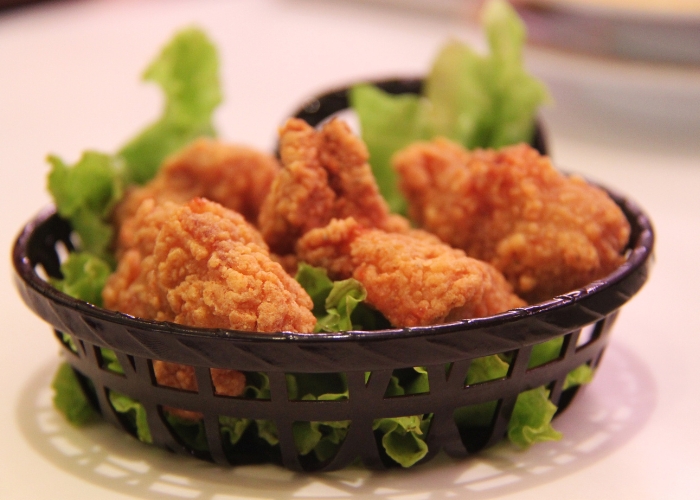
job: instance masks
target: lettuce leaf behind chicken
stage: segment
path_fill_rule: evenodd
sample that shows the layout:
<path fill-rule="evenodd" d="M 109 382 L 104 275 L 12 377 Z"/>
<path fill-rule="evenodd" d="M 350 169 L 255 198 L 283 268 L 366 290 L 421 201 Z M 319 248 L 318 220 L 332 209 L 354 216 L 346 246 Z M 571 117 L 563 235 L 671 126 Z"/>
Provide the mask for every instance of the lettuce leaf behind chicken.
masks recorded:
<path fill-rule="evenodd" d="M 124 189 L 119 161 L 112 156 L 88 150 L 74 165 L 68 165 L 55 155 L 47 157 L 52 167 L 47 179 L 48 189 L 53 198 L 58 214 L 69 221 L 80 240 L 80 248 L 104 259 L 109 258 L 109 246 L 113 237 L 113 228 L 107 220 L 113 208 L 123 195 Z"/>
<path fill-rule="evenodd" d="M 429 113 L 431 104 L 424 98 L 413 94 L 392 95 L 372 85 L 359 83 L 350 89 L 349 100 L 360 121 L 361 133 L 369 152 L 369 159 L 379 190 L 387 202 L 391 211 L 397 213 L 405 213 L 406 204 L 399 192 L 395 171 L 391 168 L 391 158 L 395 152 L 416 141 L 427 140 L 433 136 Z"/>
<path fill-rule="evenodd" d="M 381 313 L 372 308 L 365 303 L 366 291 L 360 282 L 352 278 L 334 282 L 329 278 L 325 269 L 318 267 L 311 266 L 305 263 L 300 263 L 295 279 L 299 282 L 312 299 L 314 306 L 312 311 L 317 319 L 315 332 L 336 332 L 354 330 L 374 330 L 391 327 Z"/>
<path fill-rule="evenodd" d="M 550 98 L 546 87 L 526 71 L 523 64 L 522 50 L 525 42 L 525 27 L 513 8 L 503 0 L 490 0 L 483 8 L 481 20 L 489 44 L 489 54 L 482 55 L 460 41 L 450 41 L 440 50 L 425 80 L 422 95 L 393 95 L 366 84 L 360 84 L 352 88 L 349 94 L 351 106 L 358 115 L 362 137 L 368 147 L 371 164 L 381 192 L 394 212 L 403 212 L 405 203 L 396 183 L 391 165 L 391 157 L 395 152 L 413 142 L 440 136 L 448 138 L 468 148 L 483 147 L 497 148 L 509 144 L 528 142 L 532 139 L 537 109 Z"/>
<path fill-rule="evenodd" d="M 53 390 L 53 402 L 54 406 L 66 419 L 71 424 L 77 427 L 85 426 L 98 420 L 100 416 L 93 408 L 85 394 L 75 373 L 71 365 L 67 363 L 62 363 L 57 370 L 52 381 L 51 387 Z"/>
<path fill-rule="evenodd" d="M 102 291 L 108 278 L 114 270 L 111 261 L 107 261 L 88 252 L 71 252 L 60 268 L 63 278 L 50 280 L 51 284 L 60 291 L 70 296 L 101 307 L 102 303 Z"/>
<path fill-rule="evenodd" d="M 218 74 L 218 56 L 215 47 L 203 32 L 195 27 L 178 32 L 146 70 L 143 78 L 159 83 L 165 95 L 165 106 L 161 117 L 131 140 L 115 154 L 86 151 L 75 164 L 69 165 L 53 154 L 47 158 L 52 167 L 48 177 L 48 190 L 52 196 L 58 213 L 70 222 L 80 241 L 80 249 L 91 253 L 103 259 L 109 259 L 109 247 L 113 238 L 113 230 L 109 222 L 110 213 L 129 185 L 145 183 L 153 177 L 164 159 L 199 136 L 214 136 L 215 132 L 212 122 L 213 112 L 222 99 Z"/>
<path fill-rule="evenodd" d="M 222 100 L 219 78 L 219 62 L 216 48 L 204 33 L 196 28 L 189 28 L 178 33 L 146 70 L 143 76 L 144 80 L 158 83 L 165 96 L 164 110 L 160 118 L 121 148 L 117 155 L 125 161 L 125 177 L 129 183 L 143 184 L 154 176 L 165 157 L 183 147 L 199 136 L 216 136 L 212 120 L 213 113 Z"/>

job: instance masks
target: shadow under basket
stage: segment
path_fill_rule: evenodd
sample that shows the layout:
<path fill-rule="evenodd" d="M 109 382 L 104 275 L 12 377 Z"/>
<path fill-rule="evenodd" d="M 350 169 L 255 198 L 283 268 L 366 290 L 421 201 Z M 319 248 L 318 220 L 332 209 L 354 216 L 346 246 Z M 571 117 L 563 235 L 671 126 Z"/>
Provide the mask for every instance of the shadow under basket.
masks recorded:
<path fill-rule="evenodd" d="M 420 415 L 423 440 L 429 450 L 418 463 L 425 463 L 442 450 L 452 457 L 463 457 L 503 440 L 519 393 L 544 386 L 551 401 L 562 411 L 573 400 L 577 387 L 566 388 L 568 373 L 585 364 L 595 371 L 608 344 L 611 328 L 621 307 L 644 285 L 652 262 L 653 232 L 650 221 L 638 206 L 614 193 L 610 193 L 630 221 L 632 230 L 625 263 L 607 277 L 549 301 L 488 317 L 434 326 L 376 331 L 306 334 L 283 332 L 270 334 L 196 328 L 139 319 L 74 299 L 54 289 L 42 276 L 60 277 L 60 252 L 71 248 L 71 227 L 49 207 L 28 223 L 16 240 L 13 252 L 16 286 L 27 306 L 54 328 L 66 361 L 71 365 L 88 397 L 104 419 L 134 435 L 134 421 L 115 411 L 115 394 L 139 403 L 150 433 L 148 441 L 158 446 L 225 465 L 266 461 L 277 462 L 292 470 L 335 470 L 360 461 L 367 467 L 377 470 L 396 465 L 383 451 L 374 423 L 381 419 Z M 211 368 L 238 370 L 249 376 L 265 374 L 266 394 L 231 398 L 217 393 Z M 190 366 L 197 381 L 197 391 L 182 391 L 158 384 L 154 372 L 154 359 Z M 297 398 L 289 376 L 300 384 L 314 373 L 346 395 L 333 401 Z M 496 379 L 470 385 L 468 374 L 474 360 L 495 355 L 508 362 L 507 373 Z M 295 436 L 298 429 L 306 426 L 331 437 L 332 444 L 320 458 L 303 454 Z M 393 377 L 405 377 L 412 367 L 422 367 L 429 384 L 397 397 L 388 390 Z M 276 436 L 272 445 L 247 428 L 231 445 L 231 428 L 243 422 L 251 422 Z M 558 346 L 552 360 L 535 367 L 530 361 L 532 351 L 545 343 Z M 465 408 L 477 409 L 482 423 L 466 429 L 459 426 L 459 416 Z M 179 410 L 196 416 L 175 432 Z"/>

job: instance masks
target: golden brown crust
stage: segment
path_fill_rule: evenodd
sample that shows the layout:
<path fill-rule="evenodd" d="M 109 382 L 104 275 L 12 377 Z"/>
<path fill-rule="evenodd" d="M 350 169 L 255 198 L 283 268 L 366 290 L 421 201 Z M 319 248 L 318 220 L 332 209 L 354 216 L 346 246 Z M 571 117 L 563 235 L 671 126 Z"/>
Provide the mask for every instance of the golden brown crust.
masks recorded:
<path fill-rule="evenodd" d="M 523 301 L 512 293 L 512 289 L 503 276 L 490 265 L 468 257 L 463 252 L 427 237 L 416 237 L 410 234 L 389 233 L 381 230 L 365 228 L 351 218 L 342 220 L 333 220 L 328 226 L 310 231 L 299 242 L 297 248 L 300 259 L 317 266 L 322 266 L 329 270 L 329 274 L 340 278 L 352 276 L 363 284 L 367 291 L 367 303 L 380 310 L 395 327 L 432 325 L 446 321 L 491 315 L 524 305 Z"/>
<path fill-rule="evenodd" d="M 261 232 L 273 251 L 282 255 L 292 253 L 297 239 L 312 229 L 325 226 L 333 218 L 353 217 L 364 226 L 386 229 L 408 228 L 408 222 L 389 214 L 388 206 L 380 194 L 369 164 L 367 150 L 363 142 L 353 134 L 345 123 L 336 119 L 330 121 L 318 132 L 300 119 L 290 119 L 280 130 L 280 152 L 283 168 L 277 176 L 261 210 L 259 221 Z"/>
<path fill-rule="evenodd" d="M 197 197 L 207 198 L 241 214 L 251 223 L 255 223 L 262 203 L 270 188 L 273 179 L 280 168 L 276 159 L 272 156 L 247 147 L 229 144 L 208 138 L 200 138 L 165 160 L 157 175 L 146 185 L 129 189 L 124 198 L 116 208 L 114 214 L 115 224 L 119 227 L 134 214 L 143 201 L 148 198 L 152 198 L 159 202 L 165 200 L 182 203 Z"/>
<path fill-rule="evenodd" d="M 555 170 L 548 158 L 524 144 L 504 148 L 500 150 L 478 150 L 469 152 L 443 138 L 427 143 L 414 144 L 394 156 L 394 165 L 399 175 L 401 188 L 409 203 L 410 216 L 420 225 L 454 247 L 464 249 L 469 256 L 491 263 L 505 275 L 519 295 L 532 303 L 547 299 L 584 285 L 609 273 L 625 261 L 622 252 L 629 237 L 629 224 L 619 207 L 601 190 L 576 177 L 567 177 Z"/>
<path fill-rule="evenodd" d="M 116 272 L 109 279 L 103 293 L 104 305 L 109 308 L 148 319 L 166 320 L 191 326 L 270 332 L 287 330 L 309 332 L 314 329 L 315 319 L 311 312 L 312 302 L 301 286 L 288 275 L 279 264 L 272 260 L 259 233 L 238 214 L 210 201 L 197 198 L 182 206 L 166 202 L 167 217 L 143 218 L 160 225 L 152 254 L 141 256 L 136 248 L 125 252 Z M 140 229 L 148 235 L 152 235 L 152 229 L 144 226 Z"/>

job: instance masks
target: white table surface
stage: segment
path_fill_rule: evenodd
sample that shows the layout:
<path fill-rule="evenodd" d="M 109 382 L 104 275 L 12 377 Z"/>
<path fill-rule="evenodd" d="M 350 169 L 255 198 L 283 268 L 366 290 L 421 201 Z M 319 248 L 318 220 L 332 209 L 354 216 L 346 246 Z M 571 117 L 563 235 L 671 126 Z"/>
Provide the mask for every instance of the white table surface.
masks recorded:
<path fill-rule="evenodd" d="M 31 314 L 14 291 L 9 257 L 0 268 L 0 284 L 3 327 L 0 373 L 2 385 L 0 412 L 0 499 L 59 499 L 192 498 L 218 500 L 298 498 L 381 498 L 403 500 L 460 498 L 547 499 L 700 499 L 700 368 L 700 326 L 697 321 L 700 277 L 700 68 L 596 60 L 532 47 L 527 54 L 528 66 L 550 84 L 556 102 L 542 112 L 555 162 L 626 193 L 649 211 L 657 231 L 656 263 L 649 283 L 623 310 L 597 377 L 555 424 L 566 435 L 563 441 L 536 446 L 523 453 L 503 444 L 478 457 L 458 462 L 444 458 L 414 470 L 377 474 L 355 469 L 320 475 L 298 475 L 273 466 L 224 469 L 142 445 L 103 424 L 82 431 L 71 428 L 51 409 L 48 385 L 57 363 L 57 346 L 48 327 Z M 222 138 L 266 149 L 272 148 L 277 125 L 299 104 L 317 91 L 360 78 L 424 73 L 441 42 L 452 35 L 481 44 L 481 35 L 459 12 L 459 2 L 442 2 L 441 8 L 413 11 L 375 2 L 292 0 L 241 1 L 221 0 L 99 0 L 50 3 L 0 12 L 0 233 L 6 257 L 22 224 L 50 201 L 45 191 L 46 155 L 52 152 L 72 161 L 86 148 L 111 151 L 157 115 L 161 99 L 155 87 L 139 82 L 141 70 L 176 29 L 193 23 L 205 28 L 220 48 L 226 102 L 215 117 Z"/>

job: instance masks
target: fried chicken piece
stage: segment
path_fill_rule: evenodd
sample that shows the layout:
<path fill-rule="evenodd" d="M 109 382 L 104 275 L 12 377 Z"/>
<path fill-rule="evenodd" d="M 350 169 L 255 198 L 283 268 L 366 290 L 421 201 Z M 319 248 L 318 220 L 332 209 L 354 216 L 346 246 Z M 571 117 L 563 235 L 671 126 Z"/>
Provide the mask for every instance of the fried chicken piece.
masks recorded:
<path fill-rule="evenodd" d="M 169 201 L 158 203 L 150 198 L 143 201 L 127 224 L 122 227 L 120 239 L 121 243 L 121 250 L 118 255 L 118 263 L 116 271 L 109 277 L 102 292 L 103 303 L 106 308 L 119 311 L 137 317 L 162 321 L 173 321 L 174 317 L 167 304 L 165 295 L 156 284 L 156 263 L 153 254 L 158 234 L 165 221 L 173 217 L 180 205 Z"/>
<path fill-rule="evenodd" d="M 272 260 L 265 244 L 258 233 L 242 216 L 215 203 L 201 198 L 197 198 L 182 206 L 167 201 L 160 205 L 144 202 L 142 220 L 144 224 L 136 234 L 137 241 L 140 233 L 146 234 L 145 240 L 153 236 L 154 228 L 148 224 L 159 226 L 151 254 L 145 255 L 137 274 L 131 259 L 124 270 L 121 261 L 116 272 L 110 277 L 103 293 L 105 307 L 131 314 L 131 286 L 137 282 L 154 295 L 162 297 L 157 311 L 141 316 L 148 319 L 169 320 L 190 326 L 272 332 L 284 330 L 309 331 L 313 330 L 315 319 L 310 312 L 311 300 L 298 283 L 287 274 L 278 263 Z M 150 244 L 142 244 L 141 248 L 148 248 Z"/>
<path fill-rule="evenodd" d="M 492 315 L 526 304 L 512 292 L 512 288 L 501 274 L 489 264 L 467 257 L 464 252 L 430 238 L 408 234 L 390 233 L 377 229 L 366 228 L 352 218 L 333 220 L 328 226 L 309 231 L 298 241 L 297 252 L 300 259 L 312 265 L 326 268 L 330 276 L 336 279 L 353 277 L 363 284 L 367 292 L 366 302 L 381 312 L 396 327 L 423 326 L 445 322 Z"/>
<path fill-rule="evenodd" d="M 122 228 L 120 235 L 122 250 L 117 270 L 110 278 L 103 290 L 103 299 L 105 307 L 143 318 L 164 321 L 177 321 L 172 310 L 168 305 L 165 290 L 157 282 L 157 274 L 155 270 L 158 264 L 154 254 L 157 239 L 166 223 L 177 218 L 177 213 L 182 209 L 181 205 L 170 201 L 158 202 L 154 199 L 150 198 L 144 200 L 134 214 Z M 254 243 L 265 249 L 266 245 L 259 233 L 238 214 L 212 202 L 208 202 L 204 205 L 215 220 L 211 224 L 218 224 L 221 238 L 228 238 Z M 191 206 L 199 206 L 196 202 Z"/>
<path fill-rule="evenodd" d="M 175 322 L 193 326 L 213 328 L 231 328 L 249 331 L 270 332 L 288 330 L 300 332 L 310 332 L 314 329 L 315 319 L 311 312 L 312 302 L 301 286 L 283 270 L 280 264 L 272 260 L 266 248 L 261 246 L 254 229 L 241 219 L 238 225 L 230 228 L 223 224 L 229 220 L 216 213 L 225 210 L 201 199 L 195 199 L 187 205 L 176 221 L 166 223 L 161 230 L 153 253 L 158 266 L 158 285 L 167 292 L 168 303 L 175 315 Z M 257 238 L 246 240 L 239 236 L 247 231 L 252 231 Z"/>
<path fill-rule="evenodd" d="M 400 188 L 408 200 L 410 217 L 423 228 L 435 234 L 450 245 L 464 250 L 469 256 L 488 262 L 501 271 L 513 286 L 516 293 L 531 303 L 542 301 L 585 285 L 610 273 L 624 261 L 622 253 L 629 238 L 630 226 L 621 210 L 604 191 L 587 183 L 580 177 L 563 175 L 554 168 L 549 159 L 525 144 L 507 147 L 500 150 L 477 150 L 470 152 L 444 139 L 437 139 L 429 143 L 414 144 L 396 154 L 392 162 L 399 175 Z"/>
<path fill-rule="evenodd" d="M 301 286 L 289 276 L 277 262 L 273 261 L 261 236 L 241 215 L 205 199 L 195 198 L 183 206 L 168 201 L 158 205 L 152 200 L 145 200 L 135 216 L 144 223 L 135 234 L 136 244 L 124 253 L 116 271 L 109 279 L 103 291 L 103 299 L 105 307 L 147 319 L 164 320 L 191 326 L 265 332 L 287 331 L 312 332 L 316 321 L 311 311 L 313 303 Z M 198 390 L 193 367 L 153 360 L 156 379 L 160 384 L 186 390 Z M 240 373 L 233 370 L 212 370 L 212 380 L 217 393 L 232 396 L 239 395 L 245 386 Z M 185 411 L 179 415 L 190 419 Z"/>
<path fill-rule="evenodd" d="M 261 231 L 271 250 L 281 255 L 293 253 L 295 241 L 309 230 L 327 225 L 332 218 L 354 217 L 362 225 L 394 231 L 408 230 L 410 224 L 401 217 L 390 214 L 387 204 L 380 194 L 369 164 L 367 148 L 342 120 L 332 119 L 319 132 L 302 120 L 290 118 L 280 130 L 280 152 L 283 168 L 275 178 L 270 192 L 261 209 L 258 224 Z"/>
<path fill-rule="evenodd" d="M 241 214 L 251 223 L 256 223 L 260 207 L 271 186 L 272 181 L 280 168 L 277 161 L 274 157 L 247 147 L 228 144 L 208 138 L 200 138 L 165 160 L 157 175 L 146 185 L 131 188 L 120 203 L 115 209 L 113 218 L 119 233 L 117 244 L 117 254 L 129 245 L 129 235 L 139 226 L 131 219 L 143 201 L 152 198 L 158 202 L 167 200 L 179 203 L 184 203 L 196 197 L 202 197 L 218 203 Z"/>

